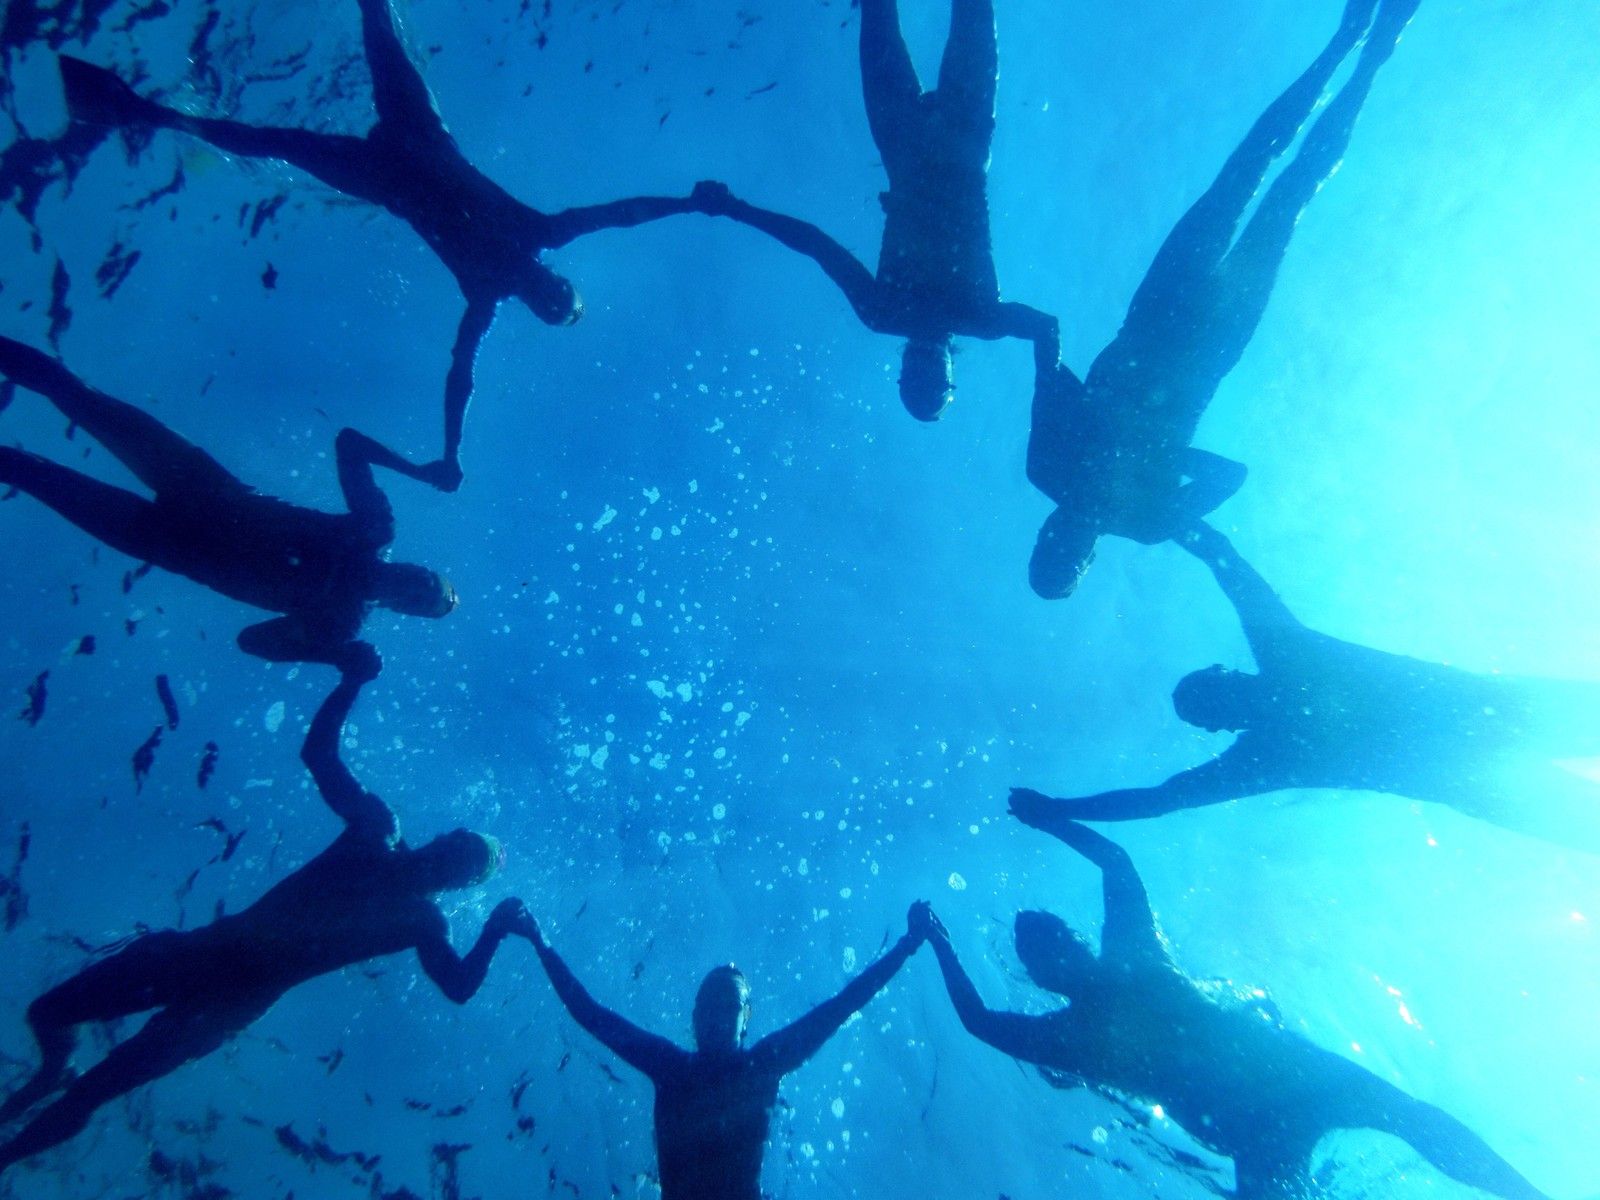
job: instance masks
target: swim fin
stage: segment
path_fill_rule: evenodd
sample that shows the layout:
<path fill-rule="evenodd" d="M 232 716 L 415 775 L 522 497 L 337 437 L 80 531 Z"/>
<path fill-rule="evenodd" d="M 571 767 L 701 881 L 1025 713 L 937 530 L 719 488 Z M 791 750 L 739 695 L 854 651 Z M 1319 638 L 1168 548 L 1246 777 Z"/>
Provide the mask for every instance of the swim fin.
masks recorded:
<path fill-rule="evenodd" d="M 90 124 L 119 126 L 141 123 L 159 123 L 160 106 L 141 97 L 119 77 L 111 71 L 68 55 L 60 55 L 59 64 L 69 113 L 74 120 Z"/>

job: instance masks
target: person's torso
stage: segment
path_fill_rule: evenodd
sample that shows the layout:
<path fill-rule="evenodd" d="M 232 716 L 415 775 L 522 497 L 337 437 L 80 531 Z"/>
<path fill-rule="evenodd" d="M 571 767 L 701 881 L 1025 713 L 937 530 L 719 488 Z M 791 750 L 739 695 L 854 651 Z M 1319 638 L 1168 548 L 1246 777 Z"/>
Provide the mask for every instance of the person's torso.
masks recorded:
<path fill-rule="evenodd" d="M 1474 772 L 1511 751 L 1529 734 L 1529 707 L 1525 696 L 1510 682 L 1367 647 L 1308 631 L 1297 655 L 1273 666 L 1270 695 L 1271 729 L 1257 725 L 1258 741 L 1267 743 L 1311 785 L 1324 775 L 1329 785 L 1401 792 L 1434 791 L 1444 775 Z"/>
<path fill-rule="evenodd" d="M 758 1200 L 762 1157 L 781 1077 L 758 1067 L 747 1052 L 723 1057 L 688 1053 L 679 1077 L 657 1082 L 655 1105 L 656 1139 L 663 1200 Z"/>
<path fill-rule="evenodd" d="M 1160 541 L 1169 536 L 1182 478 L 1180 456 L 1187 446 L 1180 431 L 1135 409 L 1119 408 L 1103 394 L 1095 394 L 1062 371 L 1038 380 L 1028 455 L 1028 478 L 1049 498 L 1081 515 L 1105 532 L 1143 542 Z"/>
<path fill-rule="evenodd" d="M 431 900 L 404 886 L 394 860 L 400 852 L 365 849 L 342 839 L 278 883 L 249 907 L 194 932 L 226 966 L 228 985 L 285 988 L 340 968 L 414 948 L 420 927 L 434 909 Z"/>
<path fill-rule="evenodd" d="M 243 491 L 223 497 L 199 497 L 179 503 L 158 496 L 156 506 L 167 526 L 171 561 L 157 563 L 230 597 L 261 608 L 281 612 L 335 607 L 365 598 L 368 577 L 380 547 L 354 516 L 308 509 L 271 497 Z"/>
<path fill-rule="evenodd" d="M 876 273 L 887 322 L 908 336 L 938 336 L 961 332 L 964 325 L 988 320 L 1001 295 L 993 259 L 985 174 L 981 171 L 931 164 L 880 195 L 885 220 Z"/>
<path fill-rule="evenodd" d="M 510 294 L 511 286 L 541 250 L 536 232 L 540 217 L 471 164 L 447 135 L 420 145 L 388 145 L 382 128 L 374 130 L 373 141 L 385 174 L 385 207 L 411 225 L 467 290 L 473 288 L 501 296 Z"/>
<path fill-rule="evenodd" d="M 1221 1153 L 1232 1155 L 1275 1137 L 1274 1131 L 1296 1131 L 1317 1125 L 1322 1091 L 1345 1064 L 1280 1026 L 1271 1007 L 1249 1002 L 1218 1004 L 1175 971 L 1170 978 L 1143 980 L 1135 987 L 1086 1002 L 1063 1033 L 1082 1048 L 1082 1076 L 1088 1081 L 1163 1107 L 1166 1115 L 1199 1141 Z"/>

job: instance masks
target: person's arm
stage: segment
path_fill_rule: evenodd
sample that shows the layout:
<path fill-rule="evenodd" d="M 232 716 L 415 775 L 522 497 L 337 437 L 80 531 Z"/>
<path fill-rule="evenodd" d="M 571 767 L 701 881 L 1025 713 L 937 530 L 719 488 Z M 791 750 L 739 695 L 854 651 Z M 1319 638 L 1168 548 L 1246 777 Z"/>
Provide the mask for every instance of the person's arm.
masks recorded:
<path fill-rule="evenodd" d="M 346 426 L 335 437 L 335 457 L 340 488 L 349 511 L 377 545 L 387 545 L 394 537 L 394 519 L 392 507 L 386 495 L 376 483 L 373 467 L 382 466 L 412 478 L 427 481 L 423 471 L 375 440 Z"/>
<path fill-rule="evenodd" d="M 1263 577 L 1238 555 L 1228 538 L 1205 523 L 1197 521 L 1179 540 L 1180 544 L 1208 566 L 1237 614 L 1259 666 L 1266 668 L 1268 661 L 1289 648 L 1289 644 L 1302 641 L 1307 631 Z"/>
<path fill-rule="evenodd" d="M 593 205 L 568 208 L 545 216 L 540 240 L 546 250 L 562 247 L 579 237 L 605 229 L 630 228 L 670 216 L 702 211 L 691 197 L 639 196 Z"/>
<path fill-rule="evenodd" d="M 642 1029 L 598 1003 L 582 985 L 550 944 L 533 918 L 527 915 L 516 929 L 532 943 L 557 995 L 577 1023 L 625 1062 L 655 1080 L 664 1076 L 684 1056 L 684 1052 L 667 1040 Z"/>
<path fill-rule="evenodd" d="M 1240 735 L 1223 753 L 1201 765 L 1182 772 L 1155 786 L 1112 790 L 1075 798 L 1051 798 L 1030 789 L 1012 789 L 1012 813 L 1025 823 L 1054 835 L 1056 823 L 1078 821 L 1102 822 L 1146 819 L 1185 809 L 1202 807 L 1291 787 L 1310 785 L 1288 778 L 1272 779 L 1256 751 L 1259 736 L 1248 732 Z"/>
<path fill-rule="evenodd" d="M 1005 1054 L 1033 1063 L 1071 1069 L 1058 1061 L 1060 1053 L 1046 1055 L 1040 1033 L 1040 1017 L 988 1008 L 956 956 L 947 931 L 935 916 L 928 941 L 935 953 L 950 999 L 964 1028 L 975 1037 Z"/>
<path fill-rule="evenodd" d="M 1059 362 L 1059 346 L 1053 338 L 1035 342 L 1035 383 L 1025 469 L 1028 480 L 1045 495 L 1061 504 L 1074 487 L 1073 474 L 1087 469 L 1087 462 L 1102 449 L 1095 443 L 1099 428 L 1091 419 L 1084 385 L 1070 369 Z"/>
<path fill-rule="evenodd" d="M 499 300 L 491 296 L 472 296 L 458 326 L 445 388 L 444 405 L 444 445 L 441 459 L 422 468 L 422 478 L 442 491 L 455 492 L 464 478 L 459 459 L 466 412 L 474 391 L 474 373 L 477 354 L 498 313 Z"/>
<path fill-rule="evenodd" d="M 1129 856 L 1121 846 L 1084 825 L 1062 816 L 1057 802 L 1027 789 L 1012 789 L 1010 811 L 1027 825 L 1052 834 L 1101 870 L 1104 908 L 1101 959 L 1108 963 L 1125 963 L 1152 956 L 1165 957 L 1165 950 L 1147 892 Z"/>
<path fill-rule="evenodd" d="M 448 939 L 448 926 L 442 914 L 438 913 L 416 945 L 416 951 L 423 970 L 447 998 L 458 1004 L 464 1004 L 474 996 L 484 981 L 488 968 L 499 945 L 526 915 L 526 909 L 520 899 L 508 898 L 497 905 L 486 921 L 476 942 L 465 956 L 458 956 Z"/>
<path fill-rule="evenodd" d="M 753 1056 L 782 1075 L 792 1071 L 811 1058 L 846 1021 L 863 1007 L 881 990 L 921 944 L 924 935 L 909 930 L 889 950 L 852 980 L 838 993 L 786 1027 L 760 1040 L 751 1050 Z M 917 905 L 907 925 L 915 924 Z"/>
<path fill-rule="evenodd" d="M 1059 324 L 1056 318 L 1032 307 L 1018 302 L 999 302 L 989 310 L 987 318 L 970 326 L 962 325 L 954 331 L 989 340 L 1011 338 L 1031 342 L 1035 349 L 1036 360 L 1047 354 L 1052 365 L 1059 359 Z"/>
<path fill-rule="evenodd" d="M 343 672 L 339 683 L 322 704 L 313 719 L 301 749 L 301 756 L 325 802 L 351 830 L 390 843 L 398 836 L 398 825 L 395 815 L 383 801 L 362 787 L 339 755 L 339 743 L 345 723 L 362 686 L 379 672 L 377 653 L 367 646 L 370 657 L 357 669 Z"/>
<path fill-rule="evenodd" d="M 375 653 L 369 643 L 353 639 L 360 626 L 360 612 L 356 611 L 354 620 L 349 619 L 350 614 L 336 611 L 322 615 L 299 613 L 271 619 L 251 625 L 240 631 L 236 639 L 238 647 L 246 653 L 269 662 L 326 664 L 341 670 L 360 670 L 368 655 Z"/>
<path fill-rule="evenodd" d="M 765 233 L 792 250 L 813 259 L 843 293 L 861 321 L 870 328 L 877 330 L 877 282 L 872 273 L 846 249 L 816 226 L 796 218 L 757 207 L 733 196 L 724 183 L 703 181 L 695 186 L 691 199 L 694 210 L 713 216 L 724 216 Z"/>

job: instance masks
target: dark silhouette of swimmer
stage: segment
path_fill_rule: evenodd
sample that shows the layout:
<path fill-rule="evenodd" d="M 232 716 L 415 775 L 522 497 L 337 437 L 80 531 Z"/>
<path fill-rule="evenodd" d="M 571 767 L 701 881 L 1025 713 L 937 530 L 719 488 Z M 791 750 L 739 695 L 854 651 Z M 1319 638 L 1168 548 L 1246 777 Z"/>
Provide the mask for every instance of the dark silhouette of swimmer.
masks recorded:
<path fill-rule="evenodd" d="M 1167 540 L 1233 495 L 1246 478 L 1243 465 L 1189 445 L 1206 408 L 1246 348 L 1261 319 L 1298 218 L 1344 156 L 1359 113 L 1381 66 L 1388 60 L 1420 0 L 1349 0 L 1339 29 L 1317 59 L 1261 116 L 1214 182 L 1168 235 L 1131 303 L 1123 326 L 1081 382 L 1056 356 L 1054 344 L 1038 341 L 1037 378 L 1027 465 L 1029 481 L 1058 506 L 1041 527 L 1030 564 L 1030 584 L 1040 596 L 1052 600 L 1070 595 L 1090 563 L 1097 538 L 1108 533 L 1150 545 Z M 1242 233 L 1235 232 L 1271 164 L 1291 146 L 1334 74 L 1365 34 L 1366 44 L 1347 82 L 1308 132 L 1297 156 L 1271 185 Z"/>
<path fill-rule="evenodd" d="M 691 209 L 687 198 L 641 197 L 545 213 L 519 202 L 467 161 L 441 119 L 421 75 L 401 44 L 387 0 L 359 0 L 365 49 L 378 121 L 364 137 L 318 133 L 296 128 L 266 127 L 191 116 L 142 98 L 111 72 L 66 55 L 59 59 L 69 108 L 75 120 L 93 124 L 161 126 L 195 135 L 229 154 L 279 159 L 299 168 L 336 190 L 381 207 L 410 224 L 454 275 L 468 306 L 458 329 L 445 389 L 444 453 L 440 460 L 419 468 L 401 460 L 384 464 L 450 491 L 460 485 L 459 449 L 476 353 L 503 300 L 516 298 L 547 324 L 570 324 L 583 314 L 574 285 L 542 264 L 541 254 L 597 230 L 633 226 Z"/>
<path fill-rule="evenodd" d="M 254 492 L 203 451 L 148 414 L 85 385 L 58 362 L 28 346 L 0 336 L 0 375 L 44 397 L 125 465 L 155 496 L 149 500 L 16 448 L 0 447 L 0 483 L 28 493 L 92 536 L 126 555 L 185 576 L 245 604 L 285 614 L 242 630 L 237 643 L 245 652 L 273 661 L 316 661 L 340 666 L 359 651 L 356 639 L 368 608 L 375 604 L 410 615 L 440 618 L 455 608 L 456 596 L 447 580 L 420 565 L 388 563 L 380 554 L 395 536 L 392 509 L 374 479 L 373 464 L 388 460 L 382 448 L 354 430 L 341 430 L 335 441 L 337 469 L 348 512 L 340 514 L 312 510 Z"/>
<path fill-rule="evenodd" d="M 1079 824 L 1014 809 L 1022 819 L 1053 834 L 1102 870 L 1105 916 L 1099 955 L 1059 918 L 1044 912 L 1021 912 L 1015 920 L 1015 947 L 1025 969 L 1036 985 L 1069 999 L 1070 1006 L 1041 1016 L 987 1009 L 956 957 L 946 931 L 937 922 L 929 936 L 959 1018 L 970 1033 L 1005 1053 L 1093 1086 L 1158 1104 L 1192 1136 L 1235 1162 L 1236 1194 L 1243 1200 L 1286 1200 L 1307 1195 L 1309 1160 L 1319 1139 L 1337 1129 L 1374 1129 L 1399 1137 L 1451 1178 L 1503 1197 L 1534 1200 L 1542 1195 L 1463 1124 L 1285 1028 L 1258 991 L 1230 1000 L 1181 972 L 1171 958 L 1139 877 L 1123 849 Z"/>
<path fill-rule="evenodd" d="M 734 965 L 716 967 L 704 977 L 692 1010 L 696 1050 L 685 1050 L 638 1027 L 594 1000 L 550 945 L 531 916 L 517 929 L 532 941 L 558 995 L 578 1023 L 625 1062 L 648 1076 L 655 1087 L 655 1131 L 662 1200 L 760 1200 L 759 1180 L 765 1140 L 782 1077 L 806 1063 L 838 1029 L 876 995 L 925 939 L 926 904 L 913 905 L 907 934 L 839 992 L 785 1028 L 767 1036 L 748 1049 L 743 1045 L 750 1014 L 749 984 Z"/>
<path fill-rule="evenodd" d="M 950 401 L 952 392 L 951 336 L 1038 339 L 1048 336 L 1052 319 L 1022 304 L 1001 302 L 992 254 L 986 184 L 993 133 L 998 62 L 993 0 L 953 0 L 950 29 L 935 90 L 923 91 L 901 32 L 896 0 L 861 0 L 860 60 L 868 122 L 890 183 L 880 197 L 885 220 L 876 276 L 833 238 L 808 222 L 756 207 L 734 197 L 722 183 L 703 182 L 694 191 L 703 212 L 744 222 L 814 260 L 844 294 L 862 323 L 873 331 L 906 338 L 899 387 L 904 407 L 919 420 L 935 421 Z"/>
<path fill-rule="evenodd" d="M 1259 670 L 1254 674 L 1214 666 L 1186 675 L 1173 692 L 1174 709 L 1184 721 L 1205 729 L 1239 731 L 1238 739 L 1216 758 L 1153 787 L 1114 791 L 1078 799 L 1053 800 L 1033 792 L 1019 792 L 1031 810 L 1084 821 L 1138 819 L 1290 788 L 1334 788 L 1388 792 L 1449 805 L 1463 814 L 1557 844 L 1600 855 L 1600 785 L 1557 766 L 1556 759 L 1600 755 L 1600 683 L 1485 675 L 1364 647 L 1310 630 L 1297 621 L 1266 581 L 1238 556 L 1225 536 L 1200 523 L 1183 544 L 1209 566 L 1239 616 Z"/>
<path fill-rule="evenodd" d="M 75 1136 L 98 1107 L 219 1048 L 266 1012 L 286 991 L 307 980 L 370 959 L 414 949 L 423 970 L 450 1000 L 463 1004 L 478 991 L 499 943 L 521 921 L 522 903 L 508 899 L 495 908 L 472 949 L 462 958 L 451 947 L 446 919 L 433 900 L 436 893 L 480 884 L 500 866 L 504 855 L 495 840 L 460 828 L 413 850 L 401 840 L 395 815 L 379 798 L 363 789 L 337 755 L 343 725 L 364 681 L 377 674 L 378 659 L 371 649 L 326 699 L 313 721 L 301 754 L 327 804 L 346 826 L 330 846 L 247 908 L 194 931 L 149 933 L 34 1000 L 26 1014 L 42 1056 L 38 1072 L 0 1106 L 0 1125 L 22 1117 L 65 1084 L 65 1091 L 0 1148 L 0 1170 Z M 68 1071 L 78 1026 L 157 1009 L 139 1032 L 116 1047 L 100 1063 L 73 1079 Z"/>

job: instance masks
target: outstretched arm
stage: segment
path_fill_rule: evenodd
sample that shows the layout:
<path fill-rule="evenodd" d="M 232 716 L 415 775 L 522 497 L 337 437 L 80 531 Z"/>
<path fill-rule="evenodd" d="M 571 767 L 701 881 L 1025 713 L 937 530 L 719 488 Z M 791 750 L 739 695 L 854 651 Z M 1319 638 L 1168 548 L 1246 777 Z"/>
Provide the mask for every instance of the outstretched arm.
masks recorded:
<path fill-rule="evenodd" d="M 796 218 L 757 207 L 733 196 L 725 184 L 703 180 L 695 186 L 692 198 L 694 210 L 713 216 L 725 216 L 765 233 L 790 249 L 813 259 L 843 293 L 863 324 L 877 331 L 877 283 L 872 273 L 846 249 L 816 226 Z"/>
<path fill-rule="evenodd" d="M 449 1000 L 462 1005 L 472 998 L 482 985 L 491 961 L 501 942 L 526 916 L 526 910 L 521 900 L 509 898 L 498 904 L 485 923 L 477 941 L 465 956 L 458 956 L 448 940 L 448 925 L 440 913 L 415 948 L 421 966 Z"/>
<path fill-rule="evenodd" d="M 362 787 L 339 755 L 339 744 L 343 729 L 356 698 L 365 683 L 376 676 L 379 666 L 376 653 L 367 645 L 368 660 L 360 668 L 343 672 L 339 683 L 323 703 L 314 717 L 302 747 L 301 756 L 326 803 L 351 830 L 392 844 L 398 833 L 398 824 L 392 811 L 377 797 Z"/>
<path fill-rule="evenodd" d="M 444 445 L 441 460 L 423 469 L 424 478 L 442 491 L 452 492 L 458 489 L 463 479 L 459 456 L 466 412 L 473 393 L 476 356 L 498 313 L 499 300 L 488 296 L 477 296 L 470 299 L 459 325 L 452 351 L 451 363 L 446 379 L 444 402 Z"/>
<path fill-rule="evenodd" d="M 786 1027 L 762 1039 L 752 1050 L 752 1055 L 781 1074 L 789 1073 L 811 1058 L 846 1021 L 863 1007 L 881 990 L 921 944 L 923 937 L 908 930 L 889 950 L 847 984 L 841 991 Z"/>
<path fill-rule="evenodd" d="M 1011 812 L 1025 823 L 1055 835 L 1061 822 L 1142 820 L 1185 809 L 1216 804 L 1293 785 L 1289 783 L 1268 784 L 1253 760 L 1234 756 L 1237 743 L 1211 761 L 1174 776 L 1154 787 L 1118 789 L 1081 797 L 1056 799 L 1026 788 L 1012 789 Z"/>
<path fill-rule="evenodd" d="M 667 1040 L 642 1029 L 595 1001 L 552 947 L 532 917 L 526 917 L 517 930 L 532 942 L 558 996 L 579 1025 L 631 1066 L 655 1080 L 662 1078 L 684 1057 L 684 1052 Z"/>
<path fill-rule="evenodd" d="M 1178 542 L 1207 565 L 1238 615 L 1259 666 L 1265 669 L 1269 660 L 1287 652 L 1291 644 L 1300 642 L 1307 632 L 1263 577 L 1239 556 L 1229 540 L 1222 534 L 1203 522 L 1197 522 Z"/>
<path fill-rule="evenodd" d="M 1101 869 L 1104 909 L 1101 959 L 1109 964 L 1127 964 L 1153 956 L 1164 959 L 1167 954 L 1144 886 L 1128 854 L 1117 844 L 1084 825 L 1061 816 L 1057 802 L 1025 789 L 1012 789 L 1011 812 L 1027 824 L 1053 835 Z"/>
<path fill-rule="evenodd" d="M 564 246 L 579 237 L 605 229 L 629 228 L 670 216 L 700 211 L 700 206 L 690 197 L 639 196 L 600 204 L 570 208 L 546 215 L 540 240 L 544 248 L 552 249 Z"/>
<path fill-rule="evenodd" d="M 1006 1054 L 1030 1062 L 1070 1069 L 1067 1065 L 1058 1062 L 1061 1053 L 1046 1054 L 1040 1034 L 1040 1017 L 991 1009 L 985 1006 L 975 986 L 961 965 L 943 925 L 933 918 L 934 929 L 927 938 L 936 955 L 949 996 L 963 1027 L 973 1036 Z"/>

